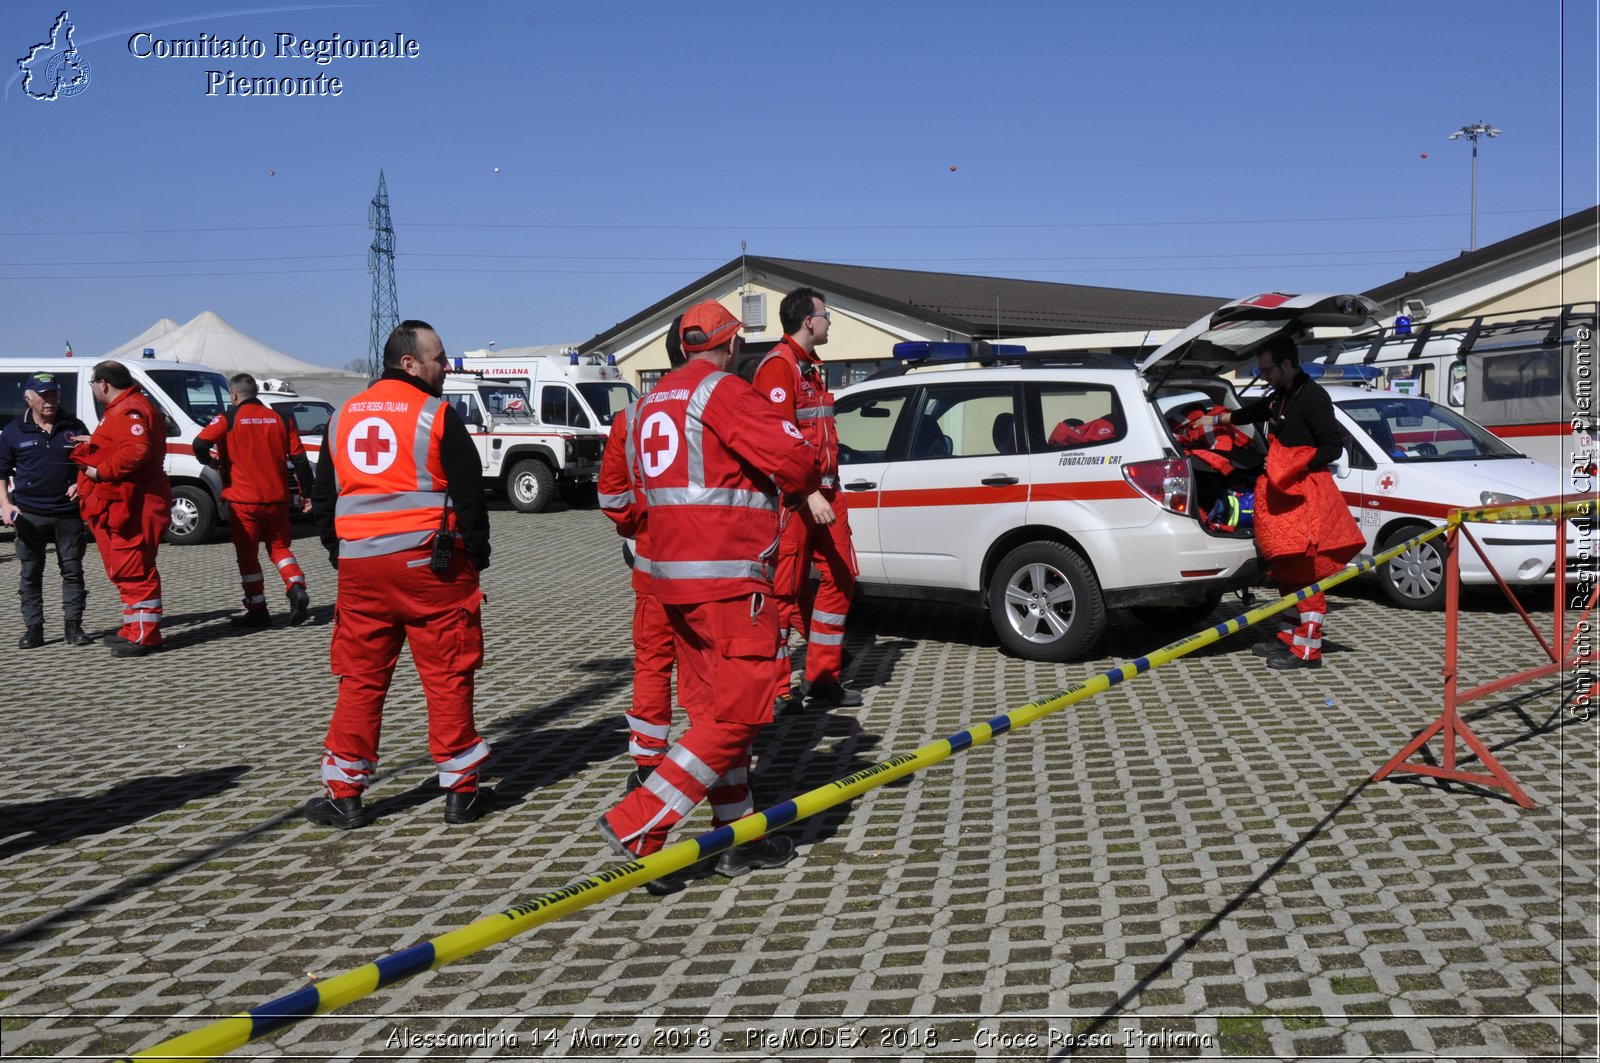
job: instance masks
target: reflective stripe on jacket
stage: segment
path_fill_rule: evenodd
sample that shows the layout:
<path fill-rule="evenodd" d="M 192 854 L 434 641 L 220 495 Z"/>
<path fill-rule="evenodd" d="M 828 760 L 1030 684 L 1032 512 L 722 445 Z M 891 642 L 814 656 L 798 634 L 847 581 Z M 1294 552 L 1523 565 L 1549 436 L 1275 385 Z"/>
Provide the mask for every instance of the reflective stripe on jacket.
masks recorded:
<path fill-rule="evenodd" d="M 805 494 L 817 486 L 814 452 L 794 425 L 784 420 L 740 378 L 718 370 L 704 359 L 695 359 L 664 377 L 653 391 L 638 402 L 628 434 L 638 488 L 648 513 L 649 543 L 645 551 L 653 593 L 664 603 L 683 604 L 731 599 L 757 592 L 770 592 L 774 551 L 778 535 L 777 490 Z"/>
<path fill-rule="evenodd" d="M 438 531 L 449 485 L 440 460 L 440 442 L 444 432 L 443 401 L 401 381 L 381 380 L 346 403 L 331 421 L 322 460 L 333 460 L 339 488 L 334 521 L 342 557 L 370 557 L 394 553 L 427 545 Z M 449 528 L 455 528 L 454 513 L 449 514 Z"/>

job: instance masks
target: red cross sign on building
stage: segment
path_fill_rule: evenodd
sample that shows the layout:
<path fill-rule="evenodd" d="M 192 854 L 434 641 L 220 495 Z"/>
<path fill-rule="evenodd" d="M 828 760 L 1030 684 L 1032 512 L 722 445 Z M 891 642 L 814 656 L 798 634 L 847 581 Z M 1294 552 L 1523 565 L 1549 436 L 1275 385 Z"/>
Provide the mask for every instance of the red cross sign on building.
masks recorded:
<path fill-rule="evenodd" d="M 642 426 L 640 436 L 640 460 L 646 476 L 657 477 L 670 467 L 679 450 L 679 433 L 671 418 L 665 413 L 658 412 L 647 417 Z"/>
<path fill-rule="evenodd" d="M 347 438 L 346 449 L 348 458 L 361 471 L 377 474 L 385 471 L 395 460 L 398 455 L 398 441 L 392 427 L 381 418 L 371 417 L 360 421 Z"/>

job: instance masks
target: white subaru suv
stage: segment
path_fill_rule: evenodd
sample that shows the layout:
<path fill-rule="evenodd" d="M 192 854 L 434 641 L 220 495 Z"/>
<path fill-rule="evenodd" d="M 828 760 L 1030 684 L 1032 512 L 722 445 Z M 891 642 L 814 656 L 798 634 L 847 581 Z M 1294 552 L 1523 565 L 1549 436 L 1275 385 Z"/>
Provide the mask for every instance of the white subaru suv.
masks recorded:
<path fill-rule="evenodd" d="M 1089 653 L 1106 627 L 1108 606 L 1132 606 L 1147 620 L 1179 623 L 1211 613 L 1225 591 L 1259 579 L 1256 548 L 1247 531 L 1223 532 L 1205 528 L 1192 470 L 1130 360 L 1110 355 L 1033 353 L 999 344 L 897 344 L 895 369 L 840 392 L 834 408 L 840 443 L 840 471 L 864 593 L 951 601 L 985 607 L 1002 642 L 1016 655 L 1035 660 L 1064 661 Z M 1164 381 L 1170 390 L 1185 387 L 1182 377 Z"/>

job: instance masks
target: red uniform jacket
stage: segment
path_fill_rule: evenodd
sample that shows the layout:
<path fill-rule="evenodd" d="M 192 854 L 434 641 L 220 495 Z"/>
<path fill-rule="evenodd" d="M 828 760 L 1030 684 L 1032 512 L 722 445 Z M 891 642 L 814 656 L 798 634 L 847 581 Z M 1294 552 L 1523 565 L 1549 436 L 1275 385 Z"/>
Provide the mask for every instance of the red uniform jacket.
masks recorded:
<path fill-rule="evenodd" d="M 599 505 L 603 513 L 616 524 L 619 535 L 633 539 L 635 560 L 632 575 L 633 590 L 647 593 L 651 590 L 648 566 L 652 549 L 645 508 L 636 488 L 637 469 L 628 428 L 630 418 L 638 408 L 636 403 L 614 414 L 597 481 L 597 493 Z"/>
<path fill-rule="evenodd" d="M 74 447 L 70 459 L 82 466 L 97 470 L 98 482 L 81 473 L 77 479 L 83 515 L 86 520 L 127 528 L 137 524 L 139 507 L 133 504 L 139 493 L 153 493 L 170 498 L 170 484 L 163 468 L 167 450 L 166 421 L 156 404 L 136 386 L 123 392 L 109 403 L 89 440 Z"/>
<path fill-rule="evenodd" d="M 195 454 L 202 463 L 221 467 L 224 484 L 223 497 L 231 503 L 259 504 L 287 503 L 289 499 L 288 462 L 294 462 L 302 497 L 309 497 L 312 485 L 309 463 L 297 430 L 274 410 L 256 399 L 247 399 L 229 414 L 219 414 L 196 435 Z M 211 458 L 213 446 L 219 451 L 217 461 Z"/>
<path fill-rule="evenodd" d="M 779 531 L 777 491 L 805 495 L 820 486 L 814 451 L 794 425 L 786 421 L 739 377 L 719 371 L 705 359 L 694 359 L 662 379 L 653 391 L 639 401 L 630 431 L 650 530 L 652 591 L 664 605 L 718 601 L 771 592 L 772 566 Z"/>
<path fill-rule="evenodd" d="M 815 448 L 823 487 L 836 488 L 838 469 L 838 437 L 833 413 L 834 397 L 827 387 L 820 360 L 808 354 L 786 335 L 765 357 L 754 374 L 753 385 L 756 393 L 770 401 L 782 416 L 797 425 L 805 439 Z"/>

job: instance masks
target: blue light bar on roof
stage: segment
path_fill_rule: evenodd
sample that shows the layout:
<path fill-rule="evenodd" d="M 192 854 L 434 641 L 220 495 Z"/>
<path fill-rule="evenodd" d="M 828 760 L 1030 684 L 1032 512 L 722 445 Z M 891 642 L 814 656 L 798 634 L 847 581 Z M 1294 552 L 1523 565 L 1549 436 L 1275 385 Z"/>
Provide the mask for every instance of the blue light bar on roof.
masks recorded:
<path fill-rule="evenodd" d="M 1383 373 L 1377 366 L 1363 365 L 1329 365 L 1321 363 L 1310 363 L 1301 367 L 1308 377 L 1314 380 L 1332 381 L 1347 380 L 1372 381 L 1378 379 Z"/>
<path fill-rule="evenodd" d="M 987 341 L 959 342 L 910 341 L 894 344 L 893 357 L 898 360 L 908 361 L 951 362 L 984 361 L 1000 358 L 1018 358 L 1029 354 L 1025 346 L 1017 344 L 994 344 Z"/>

